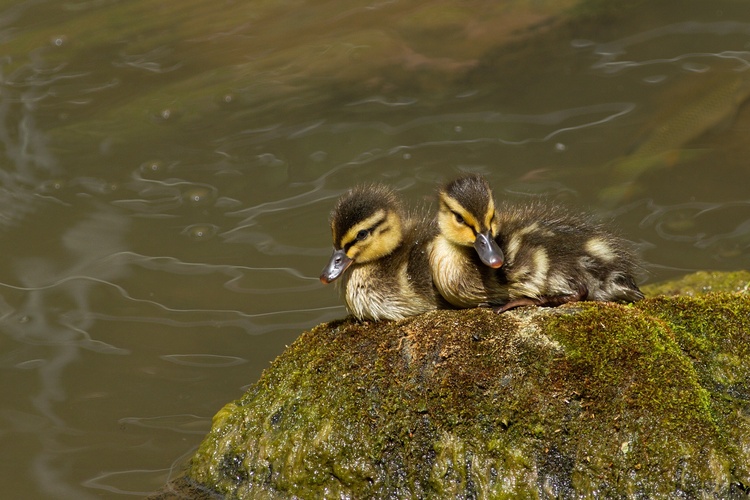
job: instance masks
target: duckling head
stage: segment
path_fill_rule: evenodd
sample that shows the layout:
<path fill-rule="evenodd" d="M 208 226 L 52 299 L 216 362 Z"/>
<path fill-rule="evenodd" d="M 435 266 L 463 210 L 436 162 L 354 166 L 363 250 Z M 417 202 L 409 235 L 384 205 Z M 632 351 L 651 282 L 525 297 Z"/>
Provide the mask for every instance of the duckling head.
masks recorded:
<path fill-rule="evenodd" d="M 363 264 L 375 261 L 390 254 L 399 246 L 402 240 L 402 220 L 404 211 L 400 201 L 391 189 L 386 186 L 379 184 L 355 187 L 344 194 L 338 201 L 331 213 L 330 220 L 333 238 L 334 252 L 319 278 L 325 285 L 339 278 L 352 264 Z"/>
<path fill-rule="evenodd" d="M 468 175 L 459 178 L 445 185 L 439 192 L 440 206 L 438 216 L 438 223 L 441 233 L 448 241 L 461 246 L 473 246 L 482 262 L 489 267 L 498 268 L 502 266 L 504 261 L 504 256 L 495 239 L 499 230 L 499 224 L 497 220 L 494 200 L 490 186 L 484 178 L 478 175 Z"/>

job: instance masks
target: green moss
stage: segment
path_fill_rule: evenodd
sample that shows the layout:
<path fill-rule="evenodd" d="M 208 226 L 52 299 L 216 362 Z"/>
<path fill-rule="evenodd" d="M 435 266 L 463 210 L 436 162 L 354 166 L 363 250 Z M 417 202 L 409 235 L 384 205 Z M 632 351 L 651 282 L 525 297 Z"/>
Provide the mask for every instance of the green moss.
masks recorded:
<path fill-rule="evenodd" d="M 643 302 L 640 306 L 652 316 L 669 322 L 677 342 L 692 364 L 699 383 L 706 391 L 712 417 L 721 431 L 721 436 L 727 447 L 733 448 L 741 459 L 733 465 L 735 475 L 747 484 L 750 477 L 750 450 L 746 449 L 750 434 L 750 293 L 709 293 L 695 297 L 658 297 Z"/>
<path fill-rule="evenodd" d="M 678 280 L 648 285 L 641 288 L 647 296 L 668 295 L 670 296 L 679 295 L 693 296 L 710 292 L 746 292 L 750 290 L 750 272 L 746 271 L 725 272 L 711 271 L 701 271 L 686 276 Z"/>
<path fill-rule="evenodd" d="M 628 475 L 620 480 L 620 487 L 637 488 L 640 483 L 649 483 L 652 495 L 667 495 L 677 484 L 688 491 L 715 481 L 714 471 L 708 471 L 693 478 L 677 478 L 684 467 L 700 472 L 704 450 L 720 447 L 720 436 L 712 414 L 708 393 L 700 384 L 692 363 L 685 357 L 667 325 L 641 312 L 638 308 L 598 304 L 581 305 L 579 314 L 561 317 L 547 324 L 563 344 L 567 353 L 565 376 L 571 379 L 567 382 L 582 399 L 591 421 L 586 428 L 577 428 L 576 433 L 587 434 L 587 439 L 593 442 L 609 442 L 611 448 L 619 442 L 619 449 L 612 449 L 613 462 Z M 595 491 L 599 485 L 580 477 L 577 490 Z M 698 444 L 691 436 L 702 435 L 703 439 Z"/>
<path fill-rule="evenodd" d="M 691 495 L 709 491 L 729 491 L 732 481 L 748 485 L 746 449 L 750 439 L 743 411 L 747 411 L 747 351 L 722 351 L 726 328 L 736 332 L 735 340 L 743 341 L 749 326 L 737 316 L 750 310 L 747 295 L 714 294 L 699 300 L 684 297 L 648 299 L 633 307 L 591 302 L 553 310 L 534 309 L 499 316 L 485 310 L 435 312 L 401 322 L 375 324 L 344 321 L 320 326 L 302 335 L 242 399 L 224 408 L 190 466 L 189 479 L 226 495 L 241 497 L 280 493 L 302 497 L 383 497 L 387 496 L 525 498 L 595 494 L 663 496 L 678 491 Z M 685 346 L 718 362 L 710 365 L 685 354 Z"/>
<path fill-rule="evenodd" d="M 439 311 L 398 322 L 362 323 L 347 320 L 321 325 L 302 335 L 240 400 L 223 407 L 187 471 L 188 480 L 230 497 L 372 498 L 405 497 L 484 498 L 730 496 L 750 485 L 750 325 L 750 298 L 747 294 L 715 293 L 692 297 L 654 297 L 631 306 L 585 302 L 553 309 L 525 308 L 499 316 L 487 310 Z"/>

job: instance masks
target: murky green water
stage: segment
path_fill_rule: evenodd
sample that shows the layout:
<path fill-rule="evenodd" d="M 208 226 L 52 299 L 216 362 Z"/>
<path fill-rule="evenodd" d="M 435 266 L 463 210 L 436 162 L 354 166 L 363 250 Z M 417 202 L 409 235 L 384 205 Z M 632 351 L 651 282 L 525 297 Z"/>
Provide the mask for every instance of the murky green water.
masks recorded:
<path fill-rule="evenodd" d="M 0 450 L 4 495 L 27 498 L 73 498 L 141 496 L 165 483 L 208 431 L 212 414 L 256 380 L 265 366 L 305 328 L 346 314 L 334 290 L 316 279 L 331 250 L 327 213 L 341 191 L 356 182 L 382 180 L 397 185 L 414 204 L 432 196 L 436 184 L 466 170 L 486 173 L 499 195 L 521 201 L 537 195 L 554 196 L 608 217 L 642 248 L 652 282 L 699 269 L 747 269 L 750 265 L 750 107 L 743 105 L 750 94 L 750 1 L 650 2 L 623 12 L 612 8 L 604 16 L 563 2 L 499 5 L 493 2 L 207 2 L 89 1 L 76 2 L 4 2 L 0 10 L 0 330 Z"/>

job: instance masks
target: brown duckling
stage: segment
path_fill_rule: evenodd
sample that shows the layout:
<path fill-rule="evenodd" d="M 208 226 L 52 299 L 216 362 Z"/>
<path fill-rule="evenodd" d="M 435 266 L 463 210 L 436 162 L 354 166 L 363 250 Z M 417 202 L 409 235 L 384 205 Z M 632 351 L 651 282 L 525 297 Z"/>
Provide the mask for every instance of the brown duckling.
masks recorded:
<path fill-rule="evenodd" d="M 490 185 L 480 175 L 466 175 L 447 184 L 439 190 L 438 234 L 430 247 L 430 262 L 435 285 L 446 300 L 456 307 L 492 306 L 500 313 L 522 305 L 555 306 L 568 302 L 584 300 L 632 302 L 644 298 L 633 278 L 640 267 L 630 244 L 612 233 L 586 215 L 574 214 L 559 206 L 536 202 L 523 206 L 506 204 L 496 207 Z"/>
<path fill-rule="evenodd" d="M 436 227 L 427 216 L 407 213 L 399 199 L 391 189 L 382 184 L 358 186 L 345 193 L 338 201 L 331 214 L 330 220 L 333 237 L 334 251 L 319 279 L 326 284 L 341 278 L 338 282 L 348 310 L 356 319 L 400 319 L 448 305 L 433 285 L 426 247 L 437 233 Z"/>

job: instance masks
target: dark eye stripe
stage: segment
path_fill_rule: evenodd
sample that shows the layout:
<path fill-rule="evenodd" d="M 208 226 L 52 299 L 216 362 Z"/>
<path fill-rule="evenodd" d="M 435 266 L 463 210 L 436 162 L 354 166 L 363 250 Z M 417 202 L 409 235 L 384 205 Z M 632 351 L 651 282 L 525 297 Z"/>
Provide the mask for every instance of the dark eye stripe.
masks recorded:
<path fill-rule="evenodd" d="M 375 223 L 370 227 L 365 230 L 371 235 L 373 234 L 375 230 L 386 222 L 386 218 L 385 217 L 375 222 Z M 353 246 L 360 241 L 363 241 L 354 236 L 356 238 L 343 245 L 344 252 L 347 252 Z M 358 236 L 361 231 L 357 232 L 357 236 Z"/>
<path fill-rule="evenodd" d="M 478 234 L 475 228 L 471 225 L 466 222 L 466 221 L 458 212 L 451 210 L 451 211 L 454 215 L 457 221 L 458 222 L 464 225 L 469 228 L 473 233 L 475 237 Z"/>

